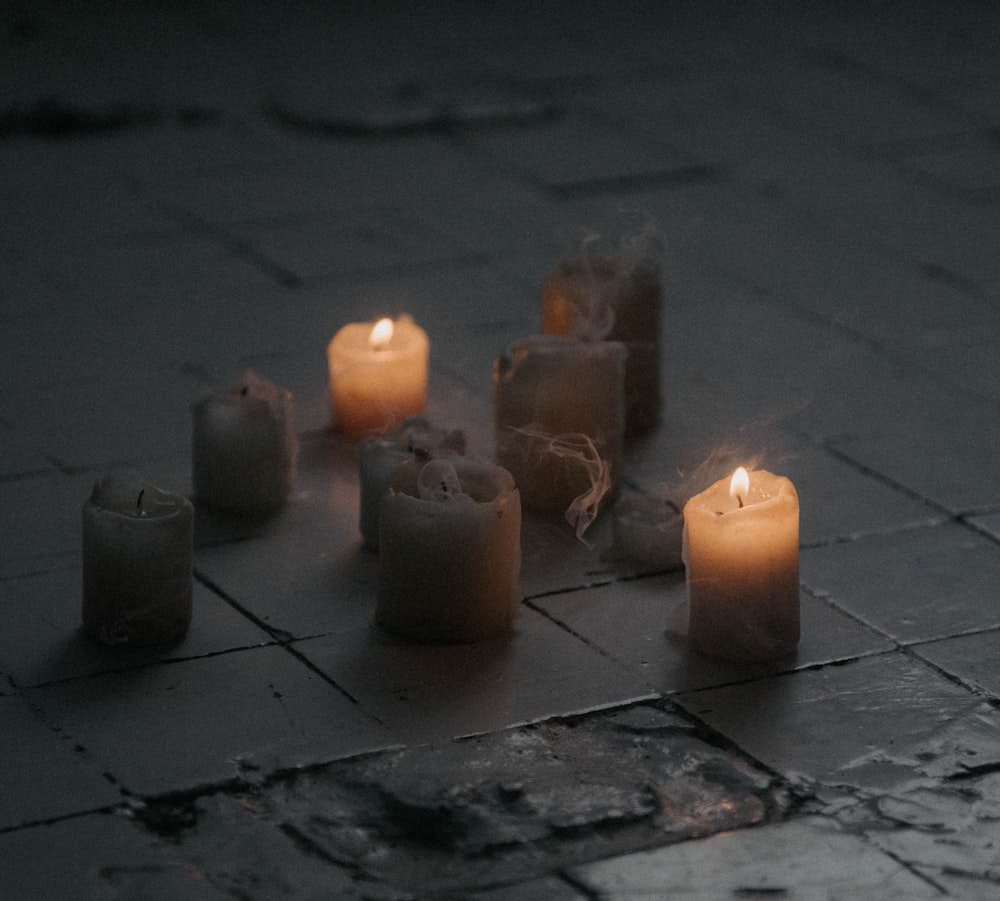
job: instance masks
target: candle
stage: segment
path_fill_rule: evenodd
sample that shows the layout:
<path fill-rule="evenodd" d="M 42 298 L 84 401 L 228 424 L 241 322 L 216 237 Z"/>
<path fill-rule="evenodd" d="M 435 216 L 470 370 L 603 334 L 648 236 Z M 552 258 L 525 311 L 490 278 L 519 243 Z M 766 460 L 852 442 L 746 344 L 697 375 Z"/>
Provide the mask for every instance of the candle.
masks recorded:
<path fill-rule="evenodd" d="M 272 512 L 280 508 L 295 486 L 298 444 L 294 426 L 294 404 L 292 395 L 248 371 L 236 385 L 210 394 L 196 402 L 192 408 L 192 459 L 195 496 L 199 503 L 230 512 L 260 514 Z"/>
<path fill-rule="evenodd" d="M 378 550 L 379 509 L 382 498 L 388 491 L 390 476 L 395 469 L 419 455 L 427 457 L 452 454 L 463 454 L 465 450 L 465 434 L 459 430 L 448 431 L 434 427 L 424 418 L 412 417 L 383 438 L 370 437 L 363 440 L 359 450 L 360 508 L 360 529 L 365 545 L 372 550 Z"/>
<path fill-rule="evenodd" d="M 513 344 L 494 366 L 496 461 L 512 473 L 521 492 L 525 508 L 543 513 L 564 512 L 580 534 L 594 517 L 603 498 L 613 496 L 620 481 L 624 434 L 623 382 L 626 351 L 621 342 L 588 342 L 566 336 L 532 336 Z"/>
<path fill-rule="evenodd" d="M 740 466 L 731 478 L 722 479 L 688 501 L 684 508 L 684 553 L 689 603 L 689 641 L 692 648 L 706 656 L 737 661 L 768 661 L 792 654 L 799 640 L 799 593 L 798 560 L 799 509 L 797 493 L 791 481 L 763 470 L 748 472 Z"/>
<path fill-rule="evenodd" d="M 626 435 L 635 435 L 647 430 L 657 422 L 661 403 L 660 384 L 660 323 L 661 291 L 658 267 L 647 261 L 628 268 L 614 259 L 565 262 L 545 279 L 543 286 L 542 320 L 544 333 L 576 336 L 584 339 L 621 341 L 627 348 L 624 385 L 625 397 Z"/>
<path fill-rule="evenodd" d="M 134 472 L 107 474 L 96 483 L 83 509 L 83 626 L 92 635 L 107 644 L 159 644 L 177 641 L 186 633 L 191 619 L 192 589 L 193 507 L 187 499 L 158 490 Z"/>
<path fill-rule="evenodd" d="M 382 433 L 407 417 L 423 410 L 426 404 L 429 352 L 429 341 L 426 333 L 406 314 L 394 320 L 386 318 L 375 322 L 349 323 L 339 330 L 328 346 L 329 383 L 333 423 L 338 429 L 353 437 Z"/>
<path fill-rule="evenodd" d="M 445 459 L 411 461 L 393 472 L 390 492 L 381 502 L 379 577 L 375 621 L 388 630 L 421 641 L 473 642 L 508 632 L 520 602 L 520 535 L 521 513 L 519 493 L 509 472 L 489 463 L 456 457 Z"/>

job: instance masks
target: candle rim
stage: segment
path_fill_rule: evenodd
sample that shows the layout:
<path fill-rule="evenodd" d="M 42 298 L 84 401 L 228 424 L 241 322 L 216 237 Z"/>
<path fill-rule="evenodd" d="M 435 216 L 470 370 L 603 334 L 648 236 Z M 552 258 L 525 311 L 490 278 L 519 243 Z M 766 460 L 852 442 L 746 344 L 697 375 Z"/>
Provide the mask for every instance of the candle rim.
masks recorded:
<path fill-rule="evenodd" d="M 736 499 L 730 493 L 731 474 L 720 479 L 688 500 L 684 508 L 684 516 L 696 513 L 710 516 L 718 522 L 743 522 L 757 514 L 787 506 L 790 510 L 799 508 L 798 494 L 793 482 L 786 476 L 776 474 L 764 469 L 747 470 L 750 478 L 750 489 L 742 507 L 738 507 Z M 771 496 L 753 501 L 754 481 L 755 474 L 767 480 L 774 480 L 775 492 Z"/>
<path fill-rule="evenodd" d="M 403 313 L 396 317 L 382 317 L 377 319 L 345 323 L 335 334 L 328 345 L 328 356 L 332 361 L 335 355 L 357 361 L 386 360 L 394 360 L 401 356 L 406 356 L 427 346 L 429 341 L 426 331 L 417 324 L 409 314 Z M 392 318 L 394 325 L 393 334 L 383 346 L 374 347 L 370 340 L 372 330 L 379 321 L 385 318 Z"/>

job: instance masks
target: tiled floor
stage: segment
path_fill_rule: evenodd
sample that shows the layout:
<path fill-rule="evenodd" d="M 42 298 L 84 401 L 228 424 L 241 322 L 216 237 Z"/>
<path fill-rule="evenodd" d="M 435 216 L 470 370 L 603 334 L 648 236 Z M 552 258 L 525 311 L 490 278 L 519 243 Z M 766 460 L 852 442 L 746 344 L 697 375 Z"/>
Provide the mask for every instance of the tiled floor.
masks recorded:
<path fill-rule="evenodd" d="M 977 1 L 873 4 L 799 3 L 397 4 L 25 4 L 0 8 L 0 733 L 0 885 L 15 898 L 416 898 L 859 897 L 994 897 L 998 890 L 1000 569 L 1000 165 L 1000 11 Z M 662 421 L 627 448 L 626 490 L 679 502 L 742 462 L 789 475 L 801 496 L 801 644 L 791 659 L 747 666 L 706 660 L 687 648 L 685 574 L 627 557 L 606 510 L 582 544 L 563 521 L 526 517 L 521 534 L 523 603 L 512 635 L 473 645 L 414 645 L 373 625 L 380 558 L 360 545 L 357 445 L 329 428 L 325 345 L 344 322 L 408 311 L 431 335 L 430 419 L 465 431 L 470 455 L 491 457 L 493 361 L 509 343 L 540 330 L 541 280 L 562 260 L 644 230 L 662 249 Z M 168 490 L 190 495 L 190 403 L 249 367 L 294 393 L 301 444 L 297 491 L 277 517 L 250 522 L 197 510 L 193 626 L 170 648 L 103 647 L 81 632 L 81 507 L 100 474 L 126 464 Z"/>

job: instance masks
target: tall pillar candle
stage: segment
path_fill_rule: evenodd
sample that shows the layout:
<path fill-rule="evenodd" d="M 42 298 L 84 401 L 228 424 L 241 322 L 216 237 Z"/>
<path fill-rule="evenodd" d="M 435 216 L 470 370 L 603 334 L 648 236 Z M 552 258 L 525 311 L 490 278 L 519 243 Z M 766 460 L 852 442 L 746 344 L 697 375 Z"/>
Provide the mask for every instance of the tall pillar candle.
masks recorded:
<path fill-rule="evenodd" d="M 366 547 L 377 552 L 379 545 L 378 533 L 380 502 L 389 489 L 390 477 L 395 469 L 419 455 L 429 458 L 433 456 L 463 454 L 465 449 L 465 434 L 458 430 L 449 431 L 433 427 L 427 420 L 420 417 L 412 417 L 383 438 L 370 437 L 363 440 L 359 450 L 360 508 L 359 526 Z"/>
<path fill-rule="evenodd" d="M 380 516 L 380 550 L 376 621 L 387 630 L 424 642 L 473 642 L 501 635 L 509 630 L 521 600 L 520 577 L 520 496 L 509 472 L 489 463 L 457 457 L 427 461 L 416 460 L 404 465 L 392 475 L 393 490 L 382 500 Z"/>
<path fill-rule="evenodd" d="M 799 502 L 792 481 L 763 470 L 748 472 L 740 467 L 731 478 L 722 479 L 688 501 L 684 508 L 684 547 L 689 605 L 689 646 L 705 656 L 736 661 L 768 661 L 786 656 L 795 651 L 800 635 L 799 604 Z"/>
<path fill-rule="evenodd" d="M 421 412 L 426 405 L 429 358 L 429 340 L 426 333 L 406 314 L 395 320 L 386 318 L 375 322 L 349 323 L 340 329 L 329 344 L 327 351 L 332 419 L 335 427 L 353 437 L 383 433 L 411 415 Z"/>
<path fill-rule="evenodd" d="M 580 531 L 593 518 L 602 499 L 613 496 L 621 479 L 624 433 L 623 381 L 626 350 L 620 342 L 591 342 L 563 336 L 541 335 L 518 341 L 494 364 L 496 461 L 510 471 L 520 489 L 525 508 L 544 513 L 564 512 Z"/>
<path fill-rule="evenodd" d="M 247 371 L 239 383 L 201 398 L 192 407 L 192 463 L 195 498 L 207 506 L 235 513 L 262 514 L 279 509 L 295 487 L 298 446 L 292 395 Z"/>
<path fill-rule="evenodd" d="M 106 644 L 163 644 L 182 639 L 190 624 L 192 605 L 193 506 L 187 499 L 158 490 L 136 473 L 126 472 L 106 475 L 97 482 L 83 508 L 83 625 L 90 634 Z"/>
<path fill-rule="evenodd" d="M 623 342 L 628 350 L 624 384 L 627 435 L 639 434 L 653 426 L 658 419 L 661 403 L 660 374 L 660 334 L 661 286 L 658 266 L 646 262 L 627 267 L 614 259 L 576 260 L 563 263 L 546 278 L 543 284 L 542 320 L 544 333 L 568 335 L 594 340 L 613 340 Z"/>

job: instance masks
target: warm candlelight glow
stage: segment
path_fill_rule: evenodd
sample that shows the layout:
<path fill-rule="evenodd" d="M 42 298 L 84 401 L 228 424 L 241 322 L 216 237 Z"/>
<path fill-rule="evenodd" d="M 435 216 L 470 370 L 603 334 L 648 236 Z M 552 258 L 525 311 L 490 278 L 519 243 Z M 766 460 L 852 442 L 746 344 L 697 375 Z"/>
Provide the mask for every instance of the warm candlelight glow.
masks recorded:
<path fill-rule="evenodd" d="M 747 494 L 749 490 L 749 476 L 747 470 L 743 467 L 738 467 L 732 477 L 730 484 L 730 496 L 735 497 L 739 503 L 739 507 L 742 508 L 744 504 L 743 499 Z"/>
<path fill-rule="evenodd" d="M 394 328 L 394 324 L 391 318 L 386 317 L 379 320 L 373 327 L 369 339 L 371 346 L 376 350 L 385 348 L 392 339 Z"/>

